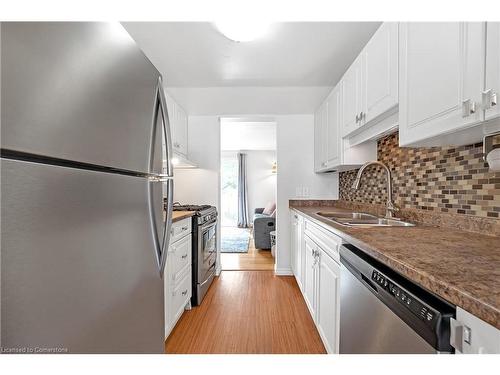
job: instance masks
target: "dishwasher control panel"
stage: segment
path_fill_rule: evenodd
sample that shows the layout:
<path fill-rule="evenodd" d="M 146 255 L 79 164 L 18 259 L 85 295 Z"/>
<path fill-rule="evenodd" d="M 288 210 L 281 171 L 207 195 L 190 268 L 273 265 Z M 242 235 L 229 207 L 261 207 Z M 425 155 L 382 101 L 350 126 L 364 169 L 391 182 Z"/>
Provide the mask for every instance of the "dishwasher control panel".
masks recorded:
<path fill-rule="evenodd" d="M 372 279 L 377 285 L 393 296 L 393 298 L 408 309 L 415 315 L 428 325 L 433 326 L 436 319 L 436 312 L 419 301 L 412 295 L 377 270 L 373 270 Z"/>

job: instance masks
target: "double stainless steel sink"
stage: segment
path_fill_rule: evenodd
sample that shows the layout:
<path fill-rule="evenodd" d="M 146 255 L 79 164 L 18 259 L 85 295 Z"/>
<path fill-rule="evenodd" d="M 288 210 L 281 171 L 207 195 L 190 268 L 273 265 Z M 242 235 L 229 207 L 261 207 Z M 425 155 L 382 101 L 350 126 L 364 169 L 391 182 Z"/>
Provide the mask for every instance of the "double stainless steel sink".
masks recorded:
<path fill-rule="evenodd" d="M 414 224 L 396 219 L 388 218 L 380 218 L 370 214 L 359 212 L 331 211 L 321 211 L 316 214 L 338 224 L 353 227 L 412 227 Z"/>

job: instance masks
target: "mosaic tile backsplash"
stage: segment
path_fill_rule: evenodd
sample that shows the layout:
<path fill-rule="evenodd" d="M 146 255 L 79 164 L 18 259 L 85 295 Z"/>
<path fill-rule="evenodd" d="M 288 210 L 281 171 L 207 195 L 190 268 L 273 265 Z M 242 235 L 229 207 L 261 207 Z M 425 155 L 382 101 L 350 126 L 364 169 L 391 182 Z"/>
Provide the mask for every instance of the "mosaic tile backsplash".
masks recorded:
<path fill-rule="evenodd" d="M 483 159 L 482 148 L 482 143 L 456 147 L 410 148 L 399 148 L 398 132 L 378 140 L 378 160 L 386 164 L 391 169 L 393 186 L 393 198 L 397 207 L 419 209 L 438 212 L 494 218 L 499 218 L 500 212 L 500 172 L 490 172 Z M 339 173 L 340 199 L 347 201 L 380 204 L 386 204 L 386 174 L 380 167 L 373 166 L 366 169 L 361 179 L 360 188 L 356 191 L 350 188 L 358 170 L 343 172 Z M 495 139 L 495 146 L 500 146 L 500 139 Z"/>

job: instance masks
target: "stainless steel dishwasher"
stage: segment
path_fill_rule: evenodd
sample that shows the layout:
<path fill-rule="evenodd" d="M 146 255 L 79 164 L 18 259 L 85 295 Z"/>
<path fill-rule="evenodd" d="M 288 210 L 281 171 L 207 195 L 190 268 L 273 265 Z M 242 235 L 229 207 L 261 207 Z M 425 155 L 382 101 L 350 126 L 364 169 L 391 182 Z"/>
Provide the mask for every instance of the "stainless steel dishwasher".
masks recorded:
<path fill-rule="evenodd" d="M 426 353 L 452 353 L 453 349 L 450 344 L 450 318 L 455 316 L 455 307 L 413 283 L 399 274 L 372 258 L 362 251 L 351 245 L 345 245 L 340 248 L 341 262 L 340 301 L 340 354 L 367 353 L 391 353 L 395 354 Z"/>

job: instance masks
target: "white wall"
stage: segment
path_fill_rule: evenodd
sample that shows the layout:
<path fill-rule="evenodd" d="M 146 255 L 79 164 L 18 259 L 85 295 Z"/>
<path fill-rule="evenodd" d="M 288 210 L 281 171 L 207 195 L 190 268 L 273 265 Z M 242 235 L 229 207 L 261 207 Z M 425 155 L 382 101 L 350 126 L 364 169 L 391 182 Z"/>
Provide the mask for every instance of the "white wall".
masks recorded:
<path fill-rule="evenodd" d="M 301 198 L 312 199 L 338 199 L 338 174 L 317 174 L 313 172 L 314 168 L 314 115 L 288 115 L 276 117 L 277 125 L 277 161 L 278 165 L 277 182 L 277 245 L 276 274 L 292 274 L 290 263 L 290 240 L 289 199 L 297 198 L 297 188 L 307 188 L 309 196 Z"/>
<path fill-rule="evenodd" d="M 220 129 L 218 116 L 189 116 L 189 123 L 188 141 L 189 159 L 199 167 L 195 169 L 174 169 L 174 200 L 184 204 L 208 204 L 219 207 L 219 202 L 220 148 Z"/>
<path fill-rule="evenodd" d="M 195 169 L 174 169 L 174 201 L 178 201 L 184 204 L 207 204 L 215 206 L 220 213 L 220 129 L 218 116 L 190 116 L 188 120 L 189 124 L 188 141 L 189 159 L 199 166 Z M 215 272 L 220 273 L 220 248 L 217 249 L 217 262 L 218 268 Z M 218 231 L 217 235 L 220 239 L 220 226 L 218 226 Z M 218 241 L 218 247 L 220 247 L 220 241 Z"/>
<path fill-rule="evenodd" d="M 276 156 L 278 168 L 277 179 L 277 245 L 276 268 L 277 274 L 291 274 L 290 255 L 289 199 L 297 198 L 297 187 L 307 187 L 310 199 L 338 199 L 338 174 L 317 174 L 313 173 L 314 163 L 314 115 L 306 115 L 282 115 L 274 116 L 277 124 L 277 152 Z M 214 204 L 220 211 L 220 129 L 218 116 L 189 116 L 189 158 L 201 168 L 190 170 L 175 170 L 174 187 L 174 200 L 184 203 L 203 204 Z"/>
<path fill-rule="evenodd" d="M 191 115 L 215 115 L 220 116 L 250 114 L 276 114 L 280 115 L 291 114 L 313 113 L 328 94 L 332 88 L 327 86 L 311 87 L 189 87 L 169 87 L 165 88 L 179 104 Z"/>

